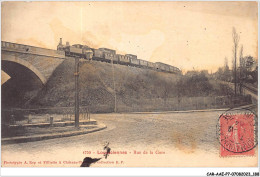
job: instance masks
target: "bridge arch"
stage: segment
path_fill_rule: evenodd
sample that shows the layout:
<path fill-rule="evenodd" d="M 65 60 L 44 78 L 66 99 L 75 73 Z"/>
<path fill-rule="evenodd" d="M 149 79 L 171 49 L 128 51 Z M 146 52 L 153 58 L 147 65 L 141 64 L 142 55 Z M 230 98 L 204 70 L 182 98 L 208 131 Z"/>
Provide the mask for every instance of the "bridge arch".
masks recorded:
<path fill-rule="evenodd" d="M 29 69 L 30 70 L 41 80 L 42 84 L 44 84 L 48 81 L 47 80 L 43 74 L 35 67 L 30 63 L 24 60 L 19 58 L 19 57 L 11 55 L 2 55 L 2 61 L 7 61 L 17 63 Z"/>

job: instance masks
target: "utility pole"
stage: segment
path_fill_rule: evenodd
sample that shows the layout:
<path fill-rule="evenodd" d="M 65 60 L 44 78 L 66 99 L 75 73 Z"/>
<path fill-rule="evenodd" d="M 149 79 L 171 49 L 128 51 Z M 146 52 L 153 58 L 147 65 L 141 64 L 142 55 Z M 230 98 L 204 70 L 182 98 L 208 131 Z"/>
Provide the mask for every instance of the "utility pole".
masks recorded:
<path fill-rule="evenodd" d="M 113 79 L 114 93 L 114 112 L 117 112 L 117 104 L 116 91 L 115 82 L 114 73 L 114 69 L 113 58 L 111 58 L 112 70 L 113 75 Z"/>
<path fill-rule="evenodd" d="M 75 80 L 75 127 L 78 128 L 79 128 L 79 87 L 78 83 L 79 75 L 79 57 L 76 56 L 75 59 L 75 74 L 74 72 Z"/>

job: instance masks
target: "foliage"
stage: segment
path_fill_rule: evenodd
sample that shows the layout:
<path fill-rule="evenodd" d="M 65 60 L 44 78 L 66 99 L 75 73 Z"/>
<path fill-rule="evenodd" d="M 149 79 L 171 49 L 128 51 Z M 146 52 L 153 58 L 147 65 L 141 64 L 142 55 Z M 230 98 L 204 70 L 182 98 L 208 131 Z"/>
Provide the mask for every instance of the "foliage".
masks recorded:
<path fill-rule="evenodd" d="M 237 82 L 250 83 L 257 83 L 258 79 L 258 72 L 257 59 L 249 55 L 250 56 L 242 57 L 240 58 L 240 62 L 239 67 L 236 68 L 237 76 Z M 219 67 L 216 73 L 214 74 L 216 79 L 217 79 L 229 82 L 234 82 L 234 68 L 233 66 L 233 70 L 229 70 L 229 68 L 225 63 L 225 66 L 223 67 Z M 226 61 L 225 62 L 226 64 Z"/>
<path fill-rule="evenodd" d="M 213 89 L 212 85 L 210 84 L 209 80 L 206 76 L 204 72 L 197 72 L 193 71 L 195 72 L 187 72 L 187 73 L 177 84 L 178 92 L 178 96 L 187 96 L 191 97 L 200 96 L 208 96 L 211 92 Z"/>

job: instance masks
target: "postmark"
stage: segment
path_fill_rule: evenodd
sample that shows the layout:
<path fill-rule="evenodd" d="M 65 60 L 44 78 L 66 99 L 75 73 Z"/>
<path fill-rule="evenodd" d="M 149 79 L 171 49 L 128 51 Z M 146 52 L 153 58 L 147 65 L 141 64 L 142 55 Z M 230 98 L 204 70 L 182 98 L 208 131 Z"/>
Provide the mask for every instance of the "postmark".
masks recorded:
<path fill-rule="evenodd" d="M 220 156 L 224 157 L 229 156 L 235 156 L 239 155 L 248 156 L 253 156 L 255 153 L 255 148 L 257 144 L 257 126 L 256 121 L 257 123 L 257 117 L 255 113 L 249 109 L 248 109 L 242 108 L 244 109 L 231 109 L 221 114 L 218 120 L 217 130 L 217 134 L 220 145 Z"/>

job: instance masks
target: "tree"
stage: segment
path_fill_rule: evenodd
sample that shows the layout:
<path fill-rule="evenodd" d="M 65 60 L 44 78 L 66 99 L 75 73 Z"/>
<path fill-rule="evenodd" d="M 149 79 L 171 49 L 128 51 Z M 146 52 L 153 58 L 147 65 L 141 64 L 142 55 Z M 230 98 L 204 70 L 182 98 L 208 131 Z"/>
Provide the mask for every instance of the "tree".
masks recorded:
<path fill-rule="evenodd" d="M 224 62 L 224 68 L 225 70 L 229 70 L 228 61 L 227 57 L 225 57 Z"/>
<path fill-rule="evenodd" d="M 245 77 L 245 82 L 251 82 L 253 83 L 257 81 L 257 76 L 258 72 L 257 61 L 256 59 L 249 55 L 249 56 L 244 57 L 243 59 L 244 65 L 243 70 L 244 74 L 243 74 Z"/>
<path fill-rule="evenodd" d="M 224 72 L 223 67 L 219 67 L 216 73 L 216 75 L 217 79 L 221 80 L 225 80 L 224 76 Z"/>
<path fill-rule="evenodd" d="M 243 71 L 242 72 L 243 66 L 243 46 L 242 44 L 240 51 L 240 57 L 239 58 L 240 60 L 239 65 L 240 63 L 239 72 L 239 87 L 240 95 L 242 95 L 242 91 L 243 77 L 242 75 Z"/>
<path fill-rule="evenodd" d="M 231 75 L 228 64 L 228 60 L 226 56 L 224 60 L 223 75 L 223 80 L 228 81 L 232 80 L 231 79 Z"/>
<path fill-rule="evenodd" d="M 240 38 L 236 31 L 237 30 L 233 27 L 232 37 L 233 39 L 233 45 L 234 61 L 234 76 L 235 92 L 235 97 L 237 94 L 237 70 L 236 66 L 237 60 L 237 52 L 239 40 Z"/>

